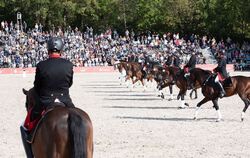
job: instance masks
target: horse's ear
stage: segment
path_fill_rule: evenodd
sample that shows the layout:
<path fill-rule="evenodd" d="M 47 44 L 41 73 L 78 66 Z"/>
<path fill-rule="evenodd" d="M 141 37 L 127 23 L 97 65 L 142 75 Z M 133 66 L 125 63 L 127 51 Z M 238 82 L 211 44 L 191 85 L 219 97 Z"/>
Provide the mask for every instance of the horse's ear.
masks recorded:
<path fill-rule="evenodd" d="M 22 90 L 25 95 L 29 94 L 28 93 L 28 91 L 23 88 Z"/>

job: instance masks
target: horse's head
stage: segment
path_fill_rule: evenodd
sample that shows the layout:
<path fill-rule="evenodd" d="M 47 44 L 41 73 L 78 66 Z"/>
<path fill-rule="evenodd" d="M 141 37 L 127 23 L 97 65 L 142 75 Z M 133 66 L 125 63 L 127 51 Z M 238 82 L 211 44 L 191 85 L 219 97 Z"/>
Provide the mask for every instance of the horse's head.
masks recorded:
<path fill-rule="evenodd" d="M 35 104 L 34 89 L 34 88 L 29 89 L 31 90 L 26 90 L 23 88 L 22 90 L 25 95 L 26 95 L 26 99 L 25 104 L 26 110 L 28 110 L 34 106 Z"/>

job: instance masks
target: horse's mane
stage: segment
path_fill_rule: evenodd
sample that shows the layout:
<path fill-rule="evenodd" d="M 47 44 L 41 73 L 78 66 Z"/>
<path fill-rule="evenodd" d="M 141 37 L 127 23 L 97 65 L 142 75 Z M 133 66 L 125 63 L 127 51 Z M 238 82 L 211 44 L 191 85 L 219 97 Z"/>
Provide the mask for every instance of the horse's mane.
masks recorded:
<path fill-rule="evenodd" d="M 212 72 L 210 70 L 206 70 L 199 68 L 195 68 L 199 71 L 201 71 L 207 74 L 211 74 Z"/>

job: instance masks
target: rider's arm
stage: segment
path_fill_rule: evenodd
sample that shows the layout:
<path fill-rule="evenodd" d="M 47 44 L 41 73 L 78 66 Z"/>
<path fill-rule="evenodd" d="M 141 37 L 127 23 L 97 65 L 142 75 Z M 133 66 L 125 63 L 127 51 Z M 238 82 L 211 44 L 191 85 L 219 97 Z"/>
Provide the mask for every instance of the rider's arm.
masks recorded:
<path fill-rule="evenodd" d="M 70 88 L 73 83 L 73 73 L 74 75 L 73 69 L 73 65 L 72 68 L 70 80 Z"/>
<path fill-rule="evenodd" d="M 218 71 L 222 71 L 222 68 L 226 66 L 226 61 L 225 60 L 221 60 L 218 64 L 217 69 Z"/>
<path fill-rule="evenodd" d="M 38 91 L 40 88 L 40 71 L 38 65 L 36 68 L 35 80 L 34 83 L 34 87 L 37 92 L 38 92 Z"/>

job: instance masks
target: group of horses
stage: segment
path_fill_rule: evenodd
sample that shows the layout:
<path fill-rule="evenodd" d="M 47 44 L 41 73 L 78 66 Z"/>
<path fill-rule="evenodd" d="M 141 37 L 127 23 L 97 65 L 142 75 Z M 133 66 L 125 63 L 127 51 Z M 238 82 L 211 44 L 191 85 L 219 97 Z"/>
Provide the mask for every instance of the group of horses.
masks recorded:
<path fill-rule="evenodd" d="M 77 108 L 70 108 L 59 106 L 55 106 L 52 111 L 43 116 L 43 120 L 36 132 L 33 143 L 31 144 L 33 153 L 35 158 L 42 158 L 46 157 L 55 158 L 93 158 L 93 128 L 92 123 L 87 113 Z M 124 80 L 126 81 L 131 80 L 133 85 L 139 80 L 145 88 L 146 82 L 157 82 L 157 89 L 161 91 L 164 87 L 169 87 L 171 95 L 171 99 L 173 99 L 173 86 L 175 85 L 179 88 L 179 92 L 177 96 L 177 100 L 181 99 L 181 108 L 189 105 L 183 100 L 192 82 L 190 97 L 192 96 L 192 92 L 195 92 L 197 97 L 197 89 L 201 87 L 204 98 L 197 104 L 194 119 L 196 119 L 201 106 L 208 101 L 213 101 L 213 106 L 216 110 L 218 114 L 217 122 L 222 119 L 218 104 L 219 94 L 219 89 L 214 82 L 216 75 L 210 71 L 197 68 L 190 70 L 189 81 L 185 76 L 185 72 L 178 67 L 162 65 L 156 62 L 148 62 L 144 64 L 133 62 L 117 61 L 114 65 L 117 70 L 121 73 L 120 80 Z M 234 76 L 226 79 L 223 83 L 224 88 L 226 93 L 225 97 L 229 97 L 237 93 L 243 101 L 245 105 L 242 112 L 241 119 L 243 122 L 245 113 L 250 103 L 250 77 L 240 76 Z M 34 88 L 27 91 L 23 89 L 23 92 L 26 96 L 26 105 L 27 110 L 33 107 L 35 103 L 33 93 Z M 162 91 L 160 97 L 164 98 Z"/>
<path fill-rule="evenodd" d="M 195 98 L 197 98 L 197 89 L 201 88 L 202 93 L 204 97 L 197 105 L 196 108 L 194 119 L 196 119 L 201 106 L 208 101 L 212 101 L 214 107 L 217 112 L 218 116 L 217 121 L 220 121 L 222 118 L 219 108 L 218 101 L 219 97 L 220 89 L 216 83 L 215 85 L 215 80 L 216 74 L 208 70 L 204 70 L 200 68 L 195 68 L 189 71 L 189 80 L 185 75 L 184 70 L 178 67 L 172 66 L 168 66 L 160 64 L 156 62 L 147 62 L 143 64 L 134 62 L 117 61 L 114 65 L 115 69 L 119 69 L 117 70 L 121 73 L 120 81 L 123 77 L 125 82 L 131 79 L 133 86 L 137 81 L 141 81 L 142 85 L 145 86 L 145 82 L 150 81 L 155 81 L 157 85 L 157 89 L 160 91 L 165 87 L 169 87 L 171 96 L 170 100 L 173 99 L 173 86 L 175 85 L 179 88 L 179 92 L 177 96 L 177 100 L 181 99 L 181 103 L 180 108 L 185 108 L 185 106 L 189 106 L 189 104 L 185 102 L 184 98 L 186 94 L 189 89 L 191 90 L 190 97 L 192 98 L 193 91 L 195 93 Z M 242 122 L 244 119 L 245 113 L 250 103 L 250 77 L 242 76 L 233 76 L 226 79 L 222 83 L 226 93 L 224 97 L 229 97 L 238 94 L 240 98 L 241 98 L 245 105 L 242 111 L 241 118 Z M 160 97 L 164 98 L 163 92 L 159 92 L 161 93 Z"/>

